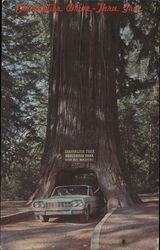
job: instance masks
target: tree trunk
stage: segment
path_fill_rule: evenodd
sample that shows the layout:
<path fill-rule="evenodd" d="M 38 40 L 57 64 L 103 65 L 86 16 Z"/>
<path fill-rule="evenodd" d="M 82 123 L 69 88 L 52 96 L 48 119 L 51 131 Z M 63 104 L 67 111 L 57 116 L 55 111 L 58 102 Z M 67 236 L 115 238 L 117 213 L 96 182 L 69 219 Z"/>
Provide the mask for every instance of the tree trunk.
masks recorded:
<path fill-rule="evenodd" d="M 50 71 L 49 90 L 48 113 L 47 130 L 45 148 L 41 163 L 41 178 L 39 183 L 37 189 L 30 199 L 30 201 L 38 197 L 46 197 L 50 195 L 55 185 L 58 172 L 63 169 L 73 169 L 86 168 L 91 169 L 96 173 L 100 187 L 107 201 L 108 208 L 118 206 L 122 207 L 132 205 L 135 199 L 127 182 L 127 173 L 122 165 L 121 145 L 119 138 L 117 119 L 116 84 L 116 72 L 119 42 L 119 32 L 120 14 L 112 14 L 74 13 L 60 12 L 50 16 L 51 44 L 51 56 Z M 95 149 L 96 153 L 96 161 L 93 163 L 71 163 L 63 161 L 64 149 Z"/>

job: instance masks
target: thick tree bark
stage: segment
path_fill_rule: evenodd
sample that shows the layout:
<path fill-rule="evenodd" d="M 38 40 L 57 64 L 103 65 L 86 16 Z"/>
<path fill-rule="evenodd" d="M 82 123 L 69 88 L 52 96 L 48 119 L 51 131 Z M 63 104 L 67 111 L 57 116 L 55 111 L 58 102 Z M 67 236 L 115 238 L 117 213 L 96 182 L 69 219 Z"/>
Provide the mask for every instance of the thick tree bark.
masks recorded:
<path fill-rule="evenodd" d="M 49 88 L 48 117 L 46 141 L 45 148 L 41 164 L 41 179 L 37 188 L 30 200 L 40 197 L 47 197 L 52 191 L 55 185 L 57 173 L 63 169 L 71 169 L 86 168 L 94 170 L 97 176 L 100 187 L 107 201 L 108 208 L 118 206 L 122 207 L 132 205 L 135 199 L 127 182 L 127 174 L 124 169 L 118 130 L 117 117 L 116 88 L 116 72 L 119 42 L 119 31 L 120 15 L 116 14 L 105 14 L 79 13 L 81 14 L 64 12 L 51 15 L 50 19 L 51 41 L 51 58 Z M 62 156 L 65 149 L 87 149 L 89 148 L 95 148 L 97 157 L 95 163 L 83 163 L 79 164 L 64 162 Z"/>

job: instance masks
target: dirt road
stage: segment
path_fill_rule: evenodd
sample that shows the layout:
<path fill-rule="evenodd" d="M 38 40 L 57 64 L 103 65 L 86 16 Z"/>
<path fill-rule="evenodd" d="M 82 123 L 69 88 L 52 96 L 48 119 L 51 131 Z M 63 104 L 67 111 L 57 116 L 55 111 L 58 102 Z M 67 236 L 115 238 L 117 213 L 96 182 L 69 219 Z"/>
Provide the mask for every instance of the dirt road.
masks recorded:
<path fill-rule="evenodd" d="M 84 224 L 80 224 L 77 219 L 71 218 L 64 221 L 57 219 L 58 220 L 53 219 L 46 223 L 42 223 L 33 219 L 23 222 L 2 226 L 1 235 L 1 245 L 3 250 L 53 250 L 51 249 L 58 250 L 90 250 L 90 242 L 91 236 L 95 226 L 101 218 L 95 218 L 91 219 L 89 223 Z"/>
<path fill-rule="evenodd" d="M 15 222 L 2 226 L 1 231 L 1 244 L 3 250 L 80 250 L 90 250 L 90 242 L 92 233 L 96 225 L 101 219 L 101 217 L 97 218 L 91 218 L 90 222 L 86 224 L 79 223 L 78 219 L 73 218 L 69 218 L 65 221 L 53 219 L 47 223 L 42 223 L 33 219 L 27 219 L 23 222 Z M 158 243 L 158 195 L 148 194 L 141 196 L 144 203 L 142 207 L 140 206 L 135 209 L 131 208 L 129 209 L 117 210 L 106 222 L 103 226 L 100 236 L 100 249 L 106 250 L 125 249 L 156 250 Z M 152 249 L 151 245 L 155 246 Z"/>

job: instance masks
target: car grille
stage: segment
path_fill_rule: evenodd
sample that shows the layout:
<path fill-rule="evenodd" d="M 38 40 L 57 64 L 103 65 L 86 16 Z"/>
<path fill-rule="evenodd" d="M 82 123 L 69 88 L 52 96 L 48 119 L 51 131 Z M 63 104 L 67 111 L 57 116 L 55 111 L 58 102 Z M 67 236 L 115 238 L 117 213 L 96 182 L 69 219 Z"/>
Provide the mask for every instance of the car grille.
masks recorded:
<path fill-rule="evenodd" d="M 71 202 L 47 202 L 46 205 L 46 209 L 50 209 L 65 208 L 70 208 L 71 206 Z"/>

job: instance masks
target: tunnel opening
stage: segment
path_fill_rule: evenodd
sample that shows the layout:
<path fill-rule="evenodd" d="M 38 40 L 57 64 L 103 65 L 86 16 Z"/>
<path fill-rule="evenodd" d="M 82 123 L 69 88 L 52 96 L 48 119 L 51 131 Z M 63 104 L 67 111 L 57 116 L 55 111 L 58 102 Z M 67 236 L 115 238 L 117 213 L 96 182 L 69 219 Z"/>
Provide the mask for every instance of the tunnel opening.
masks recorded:
<path fill-rule="evenodd" d="M 59 186 L 68 185 L 87 185 L 91 186 L 93 190 L 93 194 L 99 197 L 102 209 L 106 204 L 106 199 L 105 201 L 103 193 L 101 190 L 98 182 L 96 173 L 93 170 L 84 168 L 79 168 L 79 169 L 72 170 L 74 169 L 66 170 L 61 170 L 57 173 L 56 178 L 55 187 Z"/>
<path fill-rule="evenodd" d="M 57 173 L 56 180 L 56 185 L 54 186 L 69 185 L 88 185 L 92 186 L 94 192 L 99 186 L 96 174 L 93 170 L 82 168 L 84 169 L 68 170 L 61 170 Z"/>

